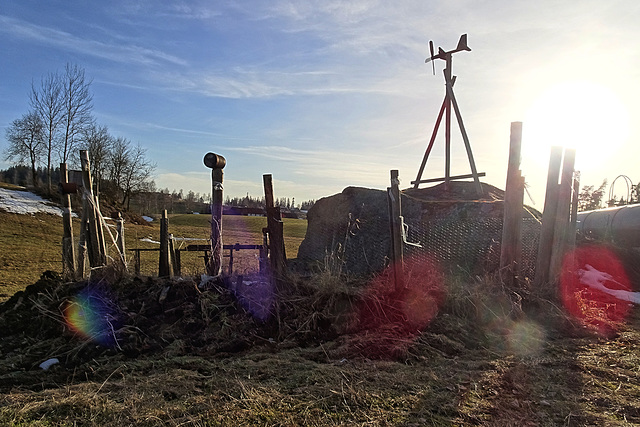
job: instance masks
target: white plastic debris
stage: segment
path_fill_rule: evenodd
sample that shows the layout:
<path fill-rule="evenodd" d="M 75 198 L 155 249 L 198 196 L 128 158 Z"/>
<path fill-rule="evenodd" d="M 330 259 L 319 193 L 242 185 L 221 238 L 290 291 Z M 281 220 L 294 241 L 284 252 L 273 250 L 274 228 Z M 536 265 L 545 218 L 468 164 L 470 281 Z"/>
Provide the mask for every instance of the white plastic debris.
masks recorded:
<path fill-rule="evenodd" d="M 40 368 L 46 371 L 47 370 L 52 366 L 59 363 L 59 359 L 55 358 L 51 358 L 43 362 L 39 365 Z"/>
<path fill-rule="evenodd" d="M 611 282 L 621 285 L 609 274 L 598 270 L 591 265 L 587 264 L 584 269 L 578 269 L 578 276 L 582 284 L 601 291 L 621 300 L 636 304 L 640 304 L 640 293 L 617 289 L 611 289 L 606 286 L 606 282 Z"/>

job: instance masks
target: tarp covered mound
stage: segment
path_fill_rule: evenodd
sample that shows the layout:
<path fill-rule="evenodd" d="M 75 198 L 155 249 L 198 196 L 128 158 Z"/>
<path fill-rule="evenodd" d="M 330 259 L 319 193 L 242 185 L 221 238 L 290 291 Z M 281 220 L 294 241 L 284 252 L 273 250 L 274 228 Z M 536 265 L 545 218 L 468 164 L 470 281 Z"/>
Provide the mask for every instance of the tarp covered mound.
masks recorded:
<path fill-rule="evenodd" d="M 504 191 L 488 184 L 482 184 L 482 192 L 479 196 L 473 182 L 452 181 L 447 192 L 442 184 L 427 188 L 403 190 L 402 195 L 402 215 L 407 226 L 406 242 L 422 242 L 421 247 L 405 245 L 405 253 L 430 251 L 437 258 L 442 256 L 457 263 L 460 257 L 465 258 L 470 250 L 480 258 L 487 257 L 489 250 L 494 256 L 500 240 Z M 341 193 L 318 200 L 308 212 L 308 226 L 305 238 L 299 247 L 298 260 L 310 266 L 341 273 L 366 274 L 380 271 L 388 264 L 390 251 L 390 235 L 388 199 L 386 191 L 348 186 Z M 456 258 L 457 248 L 451 245 L 467 246 Z M 446 249 L 446 254 L 436 254 L 440 249 Z M 525 210 L 523 217 L 532 216 Z"/>

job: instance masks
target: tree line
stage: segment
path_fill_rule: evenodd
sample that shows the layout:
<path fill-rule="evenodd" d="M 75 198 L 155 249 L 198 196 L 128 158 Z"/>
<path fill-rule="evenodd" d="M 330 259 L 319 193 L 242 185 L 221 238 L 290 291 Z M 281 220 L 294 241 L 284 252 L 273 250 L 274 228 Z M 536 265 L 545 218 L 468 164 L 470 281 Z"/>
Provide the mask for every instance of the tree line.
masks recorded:
<path fill-rule="evenodd" d="M 629 194 L 627 198 L 620 197 L 618 200 L 613 197 L 607 200 L 605 196 L 608 180 L 604 179 L 600 186 L 596 187 L 593 185 L 583 186 L 578 195 L 578 211 L 586 211 L 604 208 L 606 203 L 606 207 L 621 206 L 629 204 L 633 204 L 640 203 L 640 183 L 636 185 L 630 185 L 629 190 Z"/>
<path fill-rule="evenodd" d="M 98 192 L 127 207 L 133 194 L 153 187 L 152 174 L 156 166 L 146 158 L 146 150 L 138 144 L 134 145 L 128 138 L 111 136 L 106 126 L 98 124 L 93 114 L 93 95 L 91 91 L 91 80 L 86 78 L 84 69 L 75 64 L 66 64 L 63 71 L 51 72 L 41 78 L 39 84 L 32 82 L 29 94 L 29 110 L 9 125 L 5 136 L 9 146 L 5 151 L 5 160 L 13 162 L 15 166 L 29 166 L 31 186 L 39 187 L 42 180 L 38 172 L 43 167 L 45 171 L 44 181 L 47 193 L 53 194 L 53 174 L 57 167 L 53 163 L 56 159 L 80 169 L 79 150 L 88 150 L 93 178 Z"/>

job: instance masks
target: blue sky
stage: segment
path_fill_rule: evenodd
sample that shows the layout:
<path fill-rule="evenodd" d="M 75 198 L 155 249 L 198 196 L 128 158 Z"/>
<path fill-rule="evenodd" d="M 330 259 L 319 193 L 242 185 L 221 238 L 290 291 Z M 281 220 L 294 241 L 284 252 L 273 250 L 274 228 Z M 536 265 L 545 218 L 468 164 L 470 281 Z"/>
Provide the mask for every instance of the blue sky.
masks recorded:
<path fill-rule="evenodd" d="M 141 144 L 157 167 L 155 180 L 159 188 L 209 193 L 210 174 L 201 161 L 208 150 L 226 156 L 225 195 L 262 195 L 262 174 L 273 173 L 276 197 L 293 197 L 298 201 L 330 196 L 350 185 L 384 189 L 389 185 L 389 169 L 399 169 L 403 188 L 415 178 L 444 95 L 441 60 L 436 62 L 436 77 L 426 60 L 430 38 L 446 50 L 454 48 L 460 35 L 467 32 L 470 51 L 454 55 L 453 71 L 458 77 L 455 90 L 479 171 L 488 173 L 483 181 L 504 188 L 511 121 L 523 121 L 523 169 L 535 207 L 542 208 L 550 144 L 575 145 L 583 185 L 597 185 L 625 173 L 636 183 L 640 181 L 638 140 L 640 103 L 640 3 L 636 1 L 450 1 L 215 1 L 51 1 L 5 0 L 0 3 L 0 151 L 5 149 L 4 128 L 27 111 L 30 85 L 49 72 L 63 69 L 68 62 L 80 65 L 93 80 L 94 116 L 114 134 Z M 441 131 L 422 178 L 444 177 L 444 135 Z M 453 124 L 452 175 L 471 172 L 458 128 Z"/>

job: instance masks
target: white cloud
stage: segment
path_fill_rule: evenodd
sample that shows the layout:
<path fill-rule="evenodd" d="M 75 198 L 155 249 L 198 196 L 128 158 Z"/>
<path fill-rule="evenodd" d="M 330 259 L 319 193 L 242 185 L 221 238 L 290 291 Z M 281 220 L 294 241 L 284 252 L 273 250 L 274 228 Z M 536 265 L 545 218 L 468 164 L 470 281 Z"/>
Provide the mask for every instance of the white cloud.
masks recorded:
<path fill-rule="evenodd" d="M 70 33 L 53 28 L 38 25 L 11 17 L 0 15 L 0 30 L 12 36 L 33 42 L 58 48 L 64 50 L 124 63 L 131 62 L 149 65 L 156 65 L 170 63 L 186 66 L 185 61 L 177 57 L 158 50 L 134 45 L 124 45 L 108 43 L 76 36 Z"/>

